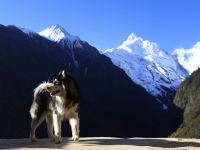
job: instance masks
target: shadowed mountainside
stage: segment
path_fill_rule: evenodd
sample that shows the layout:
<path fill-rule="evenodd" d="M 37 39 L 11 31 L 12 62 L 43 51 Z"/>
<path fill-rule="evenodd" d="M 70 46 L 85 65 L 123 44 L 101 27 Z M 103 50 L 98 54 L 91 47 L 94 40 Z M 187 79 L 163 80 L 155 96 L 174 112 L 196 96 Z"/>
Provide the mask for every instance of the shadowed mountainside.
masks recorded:
<path fill-rule="evenodd" d="M 57 43 L 48 40 L 36 34 L 32 33 L 26 34 L 14 26 L 4 26 L 0 25 L 0 76 L 1 74 L 0 83 L 0 110 L 2 123 L 0 125 L 0 138 L 14 138 L 29 137 L 30 121 L 29 109 L 32 102 L 33 94 L 33 90 L 37 85 L 43 81 L 50 80 L 58 73 L 58 71 L 64 68 L 71 73 L 77 80 L 80 87 L 81 95 L 80 113 L 81 125 L 81 136 L 106 136 L 129 137 L 135 136 L 146 137 L 168 136 L 178 127 L 182 120 L 181 116 L 181 111 L 172 106 L 169 110 L 165 111 L 161 110 L 160 104 L 140 86 L 133 83 L 129 77 L 120 69 L 112 64 L 109 58 L 101 54 L 93 47 L 86 42 L 77 39 L 73 46 L 74 55 L 73 57 L 71 51 L 67 45 L 62 46 Z M 46 137 L 46 127 L 44 124 L 39 129 L 37 133 L 40 137 Z M 63 136 L 70 136 L 71 134 L 67 123 L 63 123 Z M 78 67 L 74 63 L 74 58 L 78 63 Z"/>

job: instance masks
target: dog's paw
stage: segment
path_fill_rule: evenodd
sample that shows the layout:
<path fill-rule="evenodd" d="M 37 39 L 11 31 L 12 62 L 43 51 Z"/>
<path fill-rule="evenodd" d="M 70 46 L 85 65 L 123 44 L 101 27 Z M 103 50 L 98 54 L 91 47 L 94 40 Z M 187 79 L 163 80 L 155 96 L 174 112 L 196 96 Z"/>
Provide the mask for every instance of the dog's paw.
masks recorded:
<path fill-rule="evenodd" d="M 62 142 L 62 138 L 56 137 L 55 140 L 56 145 L 57 144 L 61 144 Z"/>
<path fill-rule="evenodd" d="M 30 138 L 30 140 L 33 144 L 33 142 L 37 142 L 37 138 Z"/>
<path fill-rule="evenodd" d="M 51 136 L 49 136 L 49 140 L 52 142 L 56 141 L 55 140 L 55 136 L 53 135 Z"/>
<path fill-rule="evenodd" d="M 80 136 L 76 135 L 72 137 L 72 140 L 75 141 L 79 141 L 79 137 Z"/>
<path fill-rule="evenodd" d="M 50 141 L 52 142 L 56 141 L 55 140 L 54 136 L 53 138 L 49 138 Z"/>

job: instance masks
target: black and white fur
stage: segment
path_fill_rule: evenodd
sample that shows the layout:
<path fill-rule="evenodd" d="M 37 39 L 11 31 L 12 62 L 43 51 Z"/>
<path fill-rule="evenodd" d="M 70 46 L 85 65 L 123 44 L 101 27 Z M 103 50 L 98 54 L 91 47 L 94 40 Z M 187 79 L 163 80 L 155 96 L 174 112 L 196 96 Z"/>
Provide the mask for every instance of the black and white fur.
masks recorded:
<path fill-rule="evenodd" d="M 47 124 L 48 128 L 48 133 L 49 137 L 57 143 L 61 143 L 62 142 L 61 133 L 61 124 L 62 120 L 67 119 L 69 119 L 70 124 L 72 133 L 72 138 L 74 141 L 78 141 L 79 137 L 79 119 L 78 114 L 79 94 L 79 90 L 76 82 L 73 77 L 69 74 L 66 74 L 65 71 L 61 71 L 58 75 L 54 80 L 53 83 L 48 82 L 44 82 L 39 85 L 38 87 L 34 89 L 34 98 L 33 103 L 30 109 L 31 119 L 32 117 L 31 130 L 30 135 L 31 141 L 36 141 L 36 139 L 35 132 L 39 125 L 46 119 Z"/>

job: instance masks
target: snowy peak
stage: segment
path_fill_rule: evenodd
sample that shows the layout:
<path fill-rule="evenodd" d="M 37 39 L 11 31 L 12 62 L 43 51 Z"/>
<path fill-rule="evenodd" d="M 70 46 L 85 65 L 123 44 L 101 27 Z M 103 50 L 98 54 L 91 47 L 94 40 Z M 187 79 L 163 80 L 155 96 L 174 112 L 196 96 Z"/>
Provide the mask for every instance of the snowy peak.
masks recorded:
<path fill-rule="evenodd" d="M 52 26 L 38 33 L 42 36 L 47 38 L 48 39 L 52 41 L 59 42 L 63 41 L 67 41 L 69 45 L 70 43 L 72 46 L 74 42 L 79 39 L 77 36 L 70 35 L 63 27 L 57 24 L 57 25 Z"/>
<path fill-rule="evenodd" d="M 143 38 L 139 37 L 138 37 L 133 33 L 131 34 L 130 34 L 128 38 L 119 46 L 118 45 L 117 49 L 124 50 L 125 50 L 130 53 L 135 53 L 142 54 L 140 53 L 150 54 L 154 55 L 157 54 L 157 53 L 162 51 L 161 49 L 156 43 L 148 41 L 149 40 L 143 40 Z"/>
<path fill-rule="evenodd" d="M 177 49 L 176 48 L 172 54 L 176 57 L 178 61 L 182 66 L 184 68 L 189 72 L 190 75 L 191 73 L 199 68 L 200 68 L 200 60 L 199 62 L 200 54 L 200 42 L 197 42 L 192 48 L 188 49 L 181 48 Z"/>
<path fill-rule="evenodd" d="M 179 64 L 177 60 L 170 54 L 169 54 L 162 49 L 155 43 L 136 36 L 133 32 L 121 45 L 116 48 L 106 50 L 103 54 L 111 58 L 112 62 L 117 66 L 124 70 L 128 76 L 132 79 L 133 82 L 145 88 L 147 92 L 157 97 L 161 97 L 166 96 L 167 92 L 166 89 L 172 90 L 176 90 L 176 89 L 185 78 L 188 74 Z"/>
<path fill-rule="evenodd" d="M 140 37 L 138 37 L 133 33 L 131 33 L 127 39 L 128 40 L 124 41 L 122 45 L 127 46 L 131 45 L 132 44 L 136 44 L 138 41 L 138 44 L 144 40 Z"/>
<path fill-rule="evenodd" d="M 117 47 L 117 49 L 121 49 L 125 50 L 129 52 L 133 52 L 131 51 L 134 50 L 133 45 L 141 46 L 143 41 L 143 39 L 139 37 L 138 37 L 133 33 L 131 34 L 130 35 L 127 39 L 127 40 L 124 41 L 121 45 Z"/>
<path fill-rule="evenodd" d="M 50 40 L 58 43 L 65 47 L 66 46 L 68 46 L 70 50 L 71 55 L 75 66 L 76 67 L 78 68 L 79 65 L 77 60 L 75 59 L 74 52 L 73 48 L 75 41 L 79 40 L 79 37 L 75 36 L 74 36 L 70 34 L 61 26 L 57 24 L 57 25 L 52 26 L 38 33 L 42 36 Z"/>

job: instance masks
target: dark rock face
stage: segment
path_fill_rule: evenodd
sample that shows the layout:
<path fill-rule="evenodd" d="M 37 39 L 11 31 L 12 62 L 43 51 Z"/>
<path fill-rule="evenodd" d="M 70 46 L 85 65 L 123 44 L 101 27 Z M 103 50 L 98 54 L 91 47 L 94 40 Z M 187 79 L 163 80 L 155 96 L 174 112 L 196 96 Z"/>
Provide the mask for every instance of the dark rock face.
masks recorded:
<path fill-rule="evenodd" d="M 0 76 L 0 111 L 2 122 L 0 125 L 0 138 L 10 138 L 29 137 L 30 121 L 29 109 L 32 102 L 33 94 L 33 90 L 41 81 L 51 80 L 60 70 L 64 68 L 70 72 L 76 79 L 79 85 L 81 94 L 80 115 L 81 136 L 107 136 L 130 137 L 138 136 L 145 137 L 151 137 L 166 136 L 172 133 L 179 125 L 181 121 L 181 112 L 172 106 L 167 112 L 160 109 L 160 104 L 140 86 L 134 84 L 128 76 L 120 69 L 112 64 L 112 62 L 105 56 L 100 54 L 96 49 L 85 42 L 79 40 L 74 43 L 73 52 L 73 57 L 70 49 L 66 46 L 62 46 L 57 43 L 52 42 L 36 34 L 27 35 L 17 28 L 13 26 L 6 27 L 0 25 Z M 71 134 L 68 124 L 64 121 L 63 126 L 63 136 L 70 136 Z M 41 137 L 47 136 L 46 131 L 46 126 L 43 124 L 38 130 L 37 134 Z"/>
<path fill-rule="evenodd" d="M 184 116 L 183 122 L 179 128 L 172 136 L 176 137 L 195 138 L 200 138 L 200 91 L 200 70 L 197 70 L 183 82 L 179 88 L 175 97 L 174 102 L 177 106 L 184 110 Z"/>

